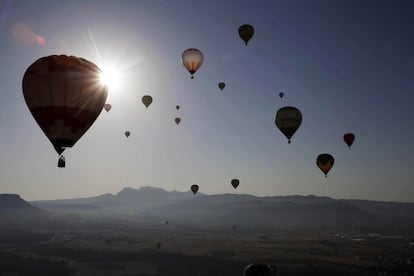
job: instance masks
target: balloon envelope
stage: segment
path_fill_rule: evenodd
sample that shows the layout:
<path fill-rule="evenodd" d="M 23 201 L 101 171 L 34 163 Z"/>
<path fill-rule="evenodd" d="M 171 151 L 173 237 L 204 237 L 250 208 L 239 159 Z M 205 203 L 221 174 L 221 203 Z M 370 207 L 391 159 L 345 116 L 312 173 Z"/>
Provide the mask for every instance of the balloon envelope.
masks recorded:
<path fill-rule="evenodd" d="M 130 136 L 130 131 L 125 131 L 125 136 L 128 137 Z"/>
<path fill-rule="evenodd" d="M 279 129 L 287 138 L 289 144 L 291 138 L 300 126 L 302 121 L 302 116 L 301 112 L 297 108 L 290 106 L 280 108 L 276 113 L 275 118 L 275 123 L 276 125 Z"/>
<path fill-rule="evenodd" d="M 345 135 L 344 133 L 343 139 L 348 146 L 349 148 L 350 149 L 355 139 L 355 135 L 352 133 L 346 133 Z"/>
<path fill-rule="evenodd" d="M 203 62 L 203 55 L 201 51 L 197 49 L 193 48 L 188 48 L 190 49 L 185 50 L 182 55 L 182 63 L 183 65 L 188 71 L 191 75 L 191 78 L 193 78 L 193 74 L 200 68 Z"/>
<path fill-rule="evenodd" d="M 59 155 L 67 148 L 73 146 L 92 125 L 102 110 L 106 101 L 108 91 L 107 87 L 100 83 L 100 76 L 101 70 L 94 64 L 84 59 L 72 56 L 58 55 L 54 55 L 45 57 L 39 59 L 29 66 L 24 75 L 22 84 L 24 97 L 27 105 L 35 120 L 52 144 Z"/>
<path fill-rule="evenodd" d="M 147 109 L 148 107 L 151 103 L 152 103 L 153 99 L 151 96 L 147 95 L 146 95 L 142 97 L 142 102 L 146 107 Z"/>
<path fill-rule="evenodd" d="M 195 184 L 190 187 L 192 192 L 195 194 L 198 192 L 199 188 L 199 186 Z"/>
<path fill-rule="evenodd" d="M 179 104 L 178 106 L 177 104 L 176 109 L 179 110 L 180 108 Z"/>
<path fill-rule="evenodd" d="M 245 25 L 240 26 L 238 31 L 241 38 L 245 43 L 247 45 L 249 40 L 253 37 L 254 31 L 254 27 L 248 24 L 243 24 Z"/>
<path fill-rule="evenodd" d="M 317 165 L 320 169 L 325 175 L 326 178 L 327 176 L 327 175 L 331 168 L 333 167 L 334 163 L 334 158 L 332 155 L 326 153 L 318 155 L 316 162 Z"/>
<path fill-rule="evenodd" d="M 181 121 L 181 118 L 177 117 L 175 119 L 176 124 L 179 125 Z"/>
<path fill-rule="evenodd" d="M 243 276 L 272 276 L 276 275 L 275 267 L 273 266 L 268 265 L 264 264 L 250 264 L 244 269 Z"/>
<path fill-rule="evenodd" d="M 222 91 L 225 87 L 225 83 L 224 82 L 220 82 L 218 85 L 218 86 Z"/>
<path fill-rule="evenodd" d="M 239 185 L 240 183 L 238 179 L 232 179 L 231 181 L 231 185 L 236 189 Z"/>
<path fill-rule="evenodd" d="M 285 93 L 281 92 L 279 94 L 280 98 L 283 98 L 284 94 Z"/>
<path fill-rule="evenodd" d="M 107 113 L 108 112 L 110 111 L 112 107 L 111 104 L 107 103 L 104 105 L 104 108 Z"/>

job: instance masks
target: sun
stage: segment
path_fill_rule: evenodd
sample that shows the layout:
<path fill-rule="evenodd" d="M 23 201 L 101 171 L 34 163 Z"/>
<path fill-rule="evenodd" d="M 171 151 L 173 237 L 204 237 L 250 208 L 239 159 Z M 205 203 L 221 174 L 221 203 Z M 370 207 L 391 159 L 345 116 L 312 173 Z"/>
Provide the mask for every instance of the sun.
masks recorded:
<path fill-rule="evenodd" d="M 102 66 L 102 71 L 100 75 L 100 82 L 104 85 L 105 85 L 110 89 L 115 89 L 120 87 L 121 81 L 121 76 L 120 71 L 115 68 L 117 67 L 111 66 Z"/>

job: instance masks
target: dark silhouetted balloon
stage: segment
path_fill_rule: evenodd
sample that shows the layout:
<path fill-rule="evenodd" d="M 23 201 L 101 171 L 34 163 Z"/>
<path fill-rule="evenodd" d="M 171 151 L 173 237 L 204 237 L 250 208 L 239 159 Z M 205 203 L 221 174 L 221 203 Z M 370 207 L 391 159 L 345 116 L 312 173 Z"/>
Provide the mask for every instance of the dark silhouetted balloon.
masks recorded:
<path fill-rule="evenodd" d="M 350 150 L 351 149 L 351 145 L 352 145 L 355 139 L 355 135 L 352 133 L 346 133 L 345 135 L 344 133 L 343 139 L 348 146 Z"/>
<path fill-rule="evenodd" d="M 254 34 L 254 30 L 253 26 L 252 26 L 248 24 L 243 24 L 245 25 L 240 26 L 238 31 L 241 38 L 245 43 L 247 45 L 248 45 L 248 41 L 252 38 Z"/>
<path fill-rule="evenodd" d="M 332 155 L 326 153 L 318 155 L 316 162 L 317 165 L 320 169 L 325 175 L 326 178 L 327 176 L 327 175 L 331 168 L 333 167 L 334 163 L 334 158 Z"/>
<path fill-rule="evenodd" d="M 152 103 L 153 99 L 151 96 L 147 95 L 146 95 L 142 97 L 142 102 L 146 107 L 147 109 L 148 107 L 151 103 Z"/>
<path fill-rule="evenodd" d="M 188 48 L 190 49 L 185 50 L 182 55 L 182 62 L 183 66 L 187 69 L 190 74 L 192 79 L 194 78 L 193 76 L 195 73 L 201 66 L 203 62 L 203 55 L 201 51 L 197 49 L 193 48 Z"/>
<path fill-rule="evenodd" d="M 280 130 L 287 138 L 289 144 L 291 138 L 300 126 L 302 121 L 302 115 L 298 108 L 288 106 L 280 108 L 276 113 L 275 118 L 275 123 L 276 125 Z"/>
<path fill-rule="evenodd" d="M 283 98 L 284 94 L 283 92 L 280 92 L 279 95 L 280 98 Z"/>
<path fill-rule="evenodd" d="M 131 131 L 125 131 L 125 136 L 128 137 L 129 137 L 131 133 L 129 132 Z"/>
<path fill-rule="evenodd" d="M 222 91 L 225 87 L 225 83 L 224 82 L 220 82 L 218 85 L 218 86 Z"/>
<path fill-rule="evenodd" d="M 177 104 L 176 109 L 179 110 L 180 108 L 179 104 L 178 106 Z"/>
<path fill-rule="evenodd" d="M 195 184 L 192 184 L 194 185 L 190 185 L 192 186 L 190 187 L 192 192 L 195 194 L 198 192 L 199 188 L 199 186 Z"/>
<path fill-rule="evenodd" d="M 232 179 L 231 182 L 231 184 L 234 188 L 235 190 L 239 185 L 240 183 L 238 179 Z"/>
<path fill-rule="evenodd" d="M 104 108 L 107 113 L 108 112 L 110 111 L 112 107 L 111 104 L 107 103 L 104 105 Z"/>
<path fill-rule="evenodd" d="M 181 118 L 180 117 L 176 117 L 175 120 L 176 124 L 179 125 L 181 121 Z"/>
<path fill-rule="evenodd" d="M 23 94 L 27 105 L 35 120 L 52 144 L 59 155 L 61 155 L 65 149 L 73 146 L 92 125 L 104 107 L 107 98 L 108 88 L 104 85 L 100 83 L 100 78 L 101 70 L 94 64 L 84 59 L 72 56 L 58 55 L 54 55 L 46 57 L 40 58 L 27 68 L 23 78 Z"/>
<path fill-rule="evenodd" d="M 250 264 L 244 269 L 243 276 L 275 276 L 276 274 L 276 267 L 272 265 L 260 264 Z"/>

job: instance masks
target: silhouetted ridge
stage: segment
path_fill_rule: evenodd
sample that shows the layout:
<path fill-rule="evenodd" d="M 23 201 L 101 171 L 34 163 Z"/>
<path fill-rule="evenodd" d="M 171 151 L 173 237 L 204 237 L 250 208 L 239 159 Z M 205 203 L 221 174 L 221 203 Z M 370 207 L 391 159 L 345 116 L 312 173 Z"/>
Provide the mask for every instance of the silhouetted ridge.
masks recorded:
<path fill-rule="evenodd" d="M 38 208 L 23 200 L 19 195 L 15 194 L 0 194 L 0 212 L 6 212 L 15 210 L 36 211 L 40 212 L 44 212 L 44 211 Z"/>
<path fill-rule="evenodd" d="M 0 194 L 0 225 L 3 229 L 3 227 L 11 228 L 19 225 L 28 227 L 36 223 L 44 222 L 48 217 L 48 212 L 33 205 L 23 200 L 19 195 L 13 194 Z"/>

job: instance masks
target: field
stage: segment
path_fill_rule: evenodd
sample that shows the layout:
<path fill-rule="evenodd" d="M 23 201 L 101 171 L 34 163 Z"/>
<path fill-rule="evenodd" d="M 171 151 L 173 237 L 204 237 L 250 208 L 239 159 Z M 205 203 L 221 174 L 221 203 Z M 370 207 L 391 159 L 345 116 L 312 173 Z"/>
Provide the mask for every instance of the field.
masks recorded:
<path fill-rule="evenodd" d="M 343 233 L 292 231 L 276 229 L 258 229 L 251 226 L 204 226 L 183 224 L 171 222 L 127 222 L 121 224 L 116 222 L 105 224 L 92 224 L 77 230 L 53 232 L 31 233 L 24 231 L 2 231 L 0 241 L 0 275 L 62 275 L 141 276 L 160 275 L 164 276 L 209 275 L 242 275 L 243 268 L 250 263 L 259 262 L 277 265 L 279 275 L 414 275 L 414 238 L 409 236 L 383 236 L 373 233 Z"/>

